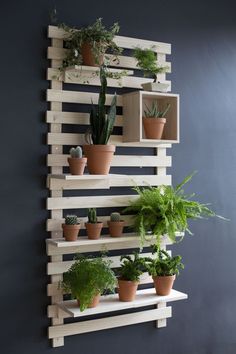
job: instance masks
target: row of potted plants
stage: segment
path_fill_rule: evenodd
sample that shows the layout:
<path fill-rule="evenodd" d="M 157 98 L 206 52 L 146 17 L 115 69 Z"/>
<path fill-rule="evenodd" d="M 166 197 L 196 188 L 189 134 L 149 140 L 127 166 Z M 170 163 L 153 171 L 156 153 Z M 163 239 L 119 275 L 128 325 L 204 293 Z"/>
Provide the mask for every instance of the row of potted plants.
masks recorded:
<path fill-rule="evenodd" d="M 166 251 L 154 248 L 154 257 L 141 257 L 137 252 L 132 256 L 129 255 L 120 257 L 121 267 L 114 272 L 111 268 L 111 261 L 103 256 L 90 259 L 86 257 L 77 256 L 75 261 L 69 270 L 63 274 L 63 281 L 60 286 L 64 291 L 71 294 L 73 298 L 77 299 L 81 312 L 88 308 L 97 306 L 101 295 L 108 292 L 113 292 L 118 285 L 118 295 L 119 301 L 129 302 L 134 301 L 140 280 L 140 276 L 144 273 L 148 272 L 153 278 L 156 294 L 163 296 L 168 295 L 172 289 L 175 278 L 179 273 L 179 270 L 184 268 L 179 255 L 171 257 Z"/>

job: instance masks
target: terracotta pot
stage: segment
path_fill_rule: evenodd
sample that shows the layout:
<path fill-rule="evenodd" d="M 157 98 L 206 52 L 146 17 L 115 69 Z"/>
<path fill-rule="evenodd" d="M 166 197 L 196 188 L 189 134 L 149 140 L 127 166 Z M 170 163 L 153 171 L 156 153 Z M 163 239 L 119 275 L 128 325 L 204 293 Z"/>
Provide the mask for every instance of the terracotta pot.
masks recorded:
<path fill-rule="evenodd" d="M 83 65 L 94 66 L 98 67 L 102 65 L 104 61 L 104 56 L 102 53 L 97 59 L 95 56 L 92 49 L 92 45 L 90 43 L 86 42 L 84 42 L 81 47 L 81 53 L 83 61 Z"/>
<path fill-rule="evenodd" d="M 99 303 L 100 299 L 100 294 L 99 294 L 95 296 L 94 297 L 91 302 L 88 306 L 88 308 L 92 308 L 96 307 Z M 77 301 L 78 306 L 80 306 L 80 301 L 78 298 Z"/>
<path fill-rule="evenodd" d="M 172 275 L 170 276 L 157 276 L 153 277 L 154 284 L 157 296 L 158 295 L 169 295 L 170 292 L 173 286 L 176 276 L 177 275 Z"/>
<path fill-rule="evenodd" d="M 62 224 L 63 232 L 64 236 L 67 242 L 68 241 L 76 241 L 79 233 L 80 228 L 81 224 L 73 225 Z"/>
<path fill-rule="evenodd" d="M 146 139 L 161 139 L 162 137 L 163 132 L 165 123 L 166 123 L 166 118 L 151 118 L 143 117 L 143 122 Z"/>
<path fill-rule="evenodd" d="M 108 226 L 109 228 L 109 232 L 112 238 L 113 237 L 120 237 L 122 234 L 124 226 L 124 221 L 122 220 L 120 221 L 107 221 Z"/>
<path fill-rule="evenodd" d="M 95 223 L 85 223 L 85 225 L 87 232 L 88 238 L 94 240 L 94 239 L 98 239 L 100 236 L 103 225 L 103 223 L 102 222 L 99 222 Z"/>
<path fill-rule="evenodd" d="M 113 145 L 84 145 L 83 147 L 85 155 L 87 158 L 87 164 L 88 170 L 90 174 L 94 174 L 105 175 L 109 174 L 110 167 L 113 155 L 115 151 L 115 146 Z"/>
<path fill-rule="evenodd" d="M 118 282 L 118 287 L 119 301 L 126 302 L 134 301 L 135 299 L 136 293 L 138 286 L 138 282 L 134 281 L 128 281 L 119 279 Z"/>
<path fill-rule="evenodd" d="M 70 157 L 66 160 L 68 160 L 70 172 L 73 175 L 83 175 L 86 163 L 87 163 L 87 158 L 72 158 Z"/>

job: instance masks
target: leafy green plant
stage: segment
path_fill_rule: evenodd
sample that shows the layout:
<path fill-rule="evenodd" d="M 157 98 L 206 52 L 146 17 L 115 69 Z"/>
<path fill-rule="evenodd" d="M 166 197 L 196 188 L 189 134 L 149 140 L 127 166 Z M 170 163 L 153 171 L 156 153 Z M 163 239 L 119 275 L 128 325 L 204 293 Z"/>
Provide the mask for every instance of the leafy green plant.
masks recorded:
<path fill-rule="evenodd" d="M 155 101 L 153 103 L 152 101 L 152 106 L 149 108 L 145 103 L 146 110 L 144 110 L 144 116 L 148 118 L 161 118 L 165 117 L 170 107 L 170 106 L 169 102 L 164 110 L 159 110 L 158 107 L 158 103 L 159 102 Z"/>
<path fill-rule="evenodd" d="M 166 72 L 168 70 L 168 66 L 159 66 L 157 62 L 156 53 L 151 49 L 142 49 L 138 47 L 134 48 L 134 56 L 137 61 L 137 67 L 141 69 L 143 72 L 145 77 L 151 76 L 155 83 L 157 80 L 157 76 L 158 74 Z"/>
<path fill-rule="evenodd" d="M 144 272 L 146 268 L 145 258 L 141 258 L 137 252 L 135 253 L 134 253 L 133 257 L 128 255 L 121 256 L 120 260 L 122 261 L 121 266 L 118 272 L 119 274 L 119 279 L 129 281 L 139 281 L 139 279 L 143 272 Z"/>
<path fill-rule="evenodd" d="M 100 76 L 101 86 L 98 103 L 98 108 L 96 109 L 92 103 L 92 107 L 90 115 L 90 125 L 89 129 L 85 135 L 86 142 L 90 144 L 99 144 L 106 145 L 108 142 L 111 134 L 113 130 L 116 114 L 116 94 L 114 95 L 110 106 L 107 115 L 106 113 L 106 109 L 105 105 L 106 101 L 106 90 L 107 88 L 106 69 L 103 65 L 100 68 Z"/>
<path fill-rule="evenodd" d="M 89 209 L 88 210 L 88 222 L 91 223 L 97 223 L 97 215 L 96 208 L 91 208 Z"/>
<path fill-rule="evenodd" d="M 78 217 L 75 215 L 66 215 L 65 220 L 65 224 L 68 225 L 77 225 L 78 223 Z"/>
<path fill-rule="evenodd" d="M 63 274 L 63 282 L 60 284 L 64 291 L 70 292 L 73 298 L 79 299 L 80 306 L 80 310 L 83 311 L 88 307 L 93 299 L 96 295 L 101 294 L 108 290 L 113 292 L 117 282 L 114 272 L 110 269 L 111 261 L 104 257 L 98 257 L 90 259 L 81 256 L 77 256 L 75 261 L 68 271 Z"/>
<path fill-rule="evenodd" d="M 151 234 L 156 237 L 157 244 L 160 244 L 162 234 L 163 235 L 167 235 L 172 242 L 176 242 L 176 232 L 184 232 L 186 231 L 191 234 L 188 223 L 189 219 L 200 219 L 206 217 L 219 217 L 224 219 L 208 208 L 208 204 L 203 204 L 191 199 L 196 194 L 186 195 L 182 187 L 192 178 L 193 174 L 184 178 L 183 182 L 175 187 L 169 186 L 148 187 L 142 189 L 136 186 L 134 189 L 138 194 L 138 198 L 131 202 L 129 206 L 123 211 L 133 214 L 133 226 L 141 238 L 141 248 L 146 240 L 151 238 L 146 236 Z"/>
<path fill-rule="evenodd" d="M 157 257 L 153 258 L 154 259 L 150 258 L 146 260 L 146 267 L 149 274 L 149 275 L 154 276 L 164 276 L 179 275 L 179 271 L 180 269 L 184 269 L 184 266 L 182 262 L 181 263 L 182 257 L 179 255 L 171 257 L 165 250 L 158 249 L 157 252 Z"/>

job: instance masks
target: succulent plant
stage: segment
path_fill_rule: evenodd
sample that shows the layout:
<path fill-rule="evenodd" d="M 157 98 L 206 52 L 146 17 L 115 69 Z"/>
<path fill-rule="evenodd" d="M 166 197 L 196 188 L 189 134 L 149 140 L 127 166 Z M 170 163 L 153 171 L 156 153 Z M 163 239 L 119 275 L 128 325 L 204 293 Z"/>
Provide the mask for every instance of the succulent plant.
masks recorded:
<path fill-rule="evenodd" d="M 88 222 L 91 223 L 97 223 L 97 215 L 96 208 L 91 208 L 89 209 L 88 210 Z"/>
<path fill-rule="evenodd" d="M 78 219 L 77 215 L 66 215 L 65 220 L 65 224 L 68 225 L 77 225 L 78 223 Z"/>
<path fill-rule="evenodd" d="M 82 158 L 82 148 L 79 146 L 75 147 L 77 148 L 72 147 L 70 150 L 70 154 L 72 158 Z"/>
<path fill-rule="evenodd" d="M 116 212 L 112 212 L 114 213 L 111 213 L 110 217 L 110 221 L 114 222 L 118 222 L 121 221 L 120 213 Z"/>
<path fill-rule="evenodd" d="M 156 100 L 155 102 L 152 102 L 152 106 L 150 108 L 146 105 L 145 105 L 147 110 L 144 110 L 144 113 L 145 117 L 150 118 L 161 118 L 165 117 L 165 116 L 168 111 L 170 107 L 170 106 L 169 102 L 166 107 L 167 108 L 163 110 L 159 110 L 158 108 L 158 104 Z"/>

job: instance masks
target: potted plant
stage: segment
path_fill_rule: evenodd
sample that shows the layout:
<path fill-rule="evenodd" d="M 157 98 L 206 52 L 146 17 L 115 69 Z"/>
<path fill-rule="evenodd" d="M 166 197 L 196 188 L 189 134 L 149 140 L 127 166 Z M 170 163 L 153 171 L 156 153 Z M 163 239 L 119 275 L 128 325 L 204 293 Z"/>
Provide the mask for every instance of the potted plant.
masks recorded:
<path fill-rule="evenodd" d="M 70 172 L 73 175 L 83 175 L 86 163 L 87 163 L 87 158 L 83 157 L 82 154 L 82 148 L 79 146 L 75 147 L 77 148 L 72 147 L 70 150 L 70 156 L 68 159 L 69 166 Z"/>
<path fill-rule="evenodd" d="M 153 259 L 150 258 L 146 263 L 147 270 L 153 279 L 156 292 L 156 294 L 164 296 L 169 294 L 173 286 L 176 276 L 179 275 L 179 270 L 185 268 L 181 261 L 182 257 L 179 255 L 171 257 L 165 250 L 158 249 L 157 253 L 157 257 Z"/>
<path fill-rule="evenodd" d="M 121 256 L 120 260 L 122 261 L 121 266 L 119 270 L 118 284 L 118 288 L 119 300 L 125 302 L 134 301 L 139 282 L 140 277 L 145 269 L 145 259 L 140 257 L 138 253 L 134 253 L 133 257 L 128 255 Z"/>
<path fill-rule="evenodd" d="M 106 29 L 102 22 L 102 18 L 98 18 L 95 23 L 89 26 L 78 29 L 74 28 L 70 28 L 64 25 L 60 26 L 67 32 L 67 36 L 65 40 L 65 47 L 68 49 L 66 57 L 63 62 L 63 66 L 66 67 L 73 65 L 79 65 L 83 62 L 83 65 L 94 66 L 99 66 L 104 63 L 104 59 L 105 53 L 109 50 L 110 53 L 114 54 L 113 60 L 117 60 L 117 55 L 121 53 L 122 49 L 117 46 L 114 40 L 115 35 L 118 33 L 120 28 L 117 22 L 112 25 L 109 29 Z"/>
<path fill-rule="evenodd" d="M 111 261 L 110 261 L 104 257 L 98 257 L 90 259 L 81 256 L 77 256 L 75 261 L 68 271 L 63 274 L 63 281 L 61 285 L 62 289 L 68 293 L 71 293 L 72 298 L 76 299 L 81 311 L 83 311 L 88 308 L 97 306 L 99 302 L 100 296 L 105 290 L 114 291 L 117 281 L 114 272 L 110 269 Z"/>
<path fill-rule="evenodd" d="M 78 221 L 78 217 L 75 215 L 66 215 L 64 224 L 62 224 L 63 233 L 66 240 L 67 241 L 76 241 L 79 233 L 80 227 L 81 226 L 79 222 Z"/>
<path fill-rule="evenodd" d="M 98 222 L 97 217 L 96 208 L 90 208 L 88 211 L 88 221 L 85 225 L 88 237 L 90 239 L 95 240 L 93 239 L 98 239 L 100 236 L 103 225 L 103 223 L 102 222 Z"/>
<path fill-rule="evenodd" d="M 112 212 L 110 216 L 110 220 L 107 222 L 109 229 L 110 235 L 113 237 L 120 237 L 122 234 L 124 226 L 124 221 L 122 220 L 121 219 L 120 213 L 116 212 Z"/>
<path fill-rule="evenodd" d="M 208 208 L 207 204 L 203 204 L 199 202 L 192 200 L 193 195 L 186 195 L 182 187 L 192 178 L 193 174 L 184 178 L 183 182 L 175 187 L 163 185 L 164 186 L 142 188 L 136 187 L 134 189 L 138 194 L 138 198 L 130 202 L 130 205 L 123 211 L 133 214 L 133 226 L 139 235 L 140 237 L 141 247 L 143 247 L 145 240 L 150 240 L 153 236 L 156 237 L 156 241 L 157 245 L 160 245 L 162 235 L 167 235 L 172 242 L 176 242 L 176 232 L 184 232 L 186 231 L 191 234 L 188 223 L 190 219 L 200 219 L 206 217 L 211 217 L 215 216 L 224 219 Z"/>
<path fill-rule="evenodd" d="M 90 115 L 90 127 L 85 136 L 86 141 L 88 144 L 84 146 L 84 151 L 87 158 L 87 164 L 88 170 L 90 174 L 94 174 L 107 175 L 109 172 L 112 159 L 115 149 L 115 145 L 109 145 L 108 143 L 111 133 L 112 133 L 116 115 L 116 94 L 113 98 L 107 114 L 105 106 L 106 98 L 107 79 L 106 78 L 106 68 L 103 66 L 101 66 L 100 71 L 100 75 L 101 87 L 99 95 L 98 106 L 97 111 L 92 104 L 92 109 Z"/>
<path fill-rule="evenodd" d="M 152 104 L 150 108 L 146 105 L 146 110 L 144 110 L 143 124 L 144 126 L 145 135 L 147 139 L 161 139 L 166 121 L 166 115 L 170 107 L 170 104 L 167 104 L 166 108 L 163 110 L 158 109 L 158 105 L 157 101 L 154 102 L 152 102 Z"/>
<path fill-rule="evenodd" d="M 148 91 L 152 91 L 167 92 L 169 88 L 170 85 L 167 83 L 163 83 L 157 82 L 157 75 L 161 73 L 165 73 L 168 69 L 170 67 L 166 66 L 160 66 L 157 61 L 156 54 L 152 49 L 142 49 L 138 47 L 137 46 L 134 50 L 134 56 L 137 61 L 137 67 L 143 71 L 145 77 L 151 76 L 153 78 L 153 82 L 150 82 L 142 84 L 143 89 Z"/>

